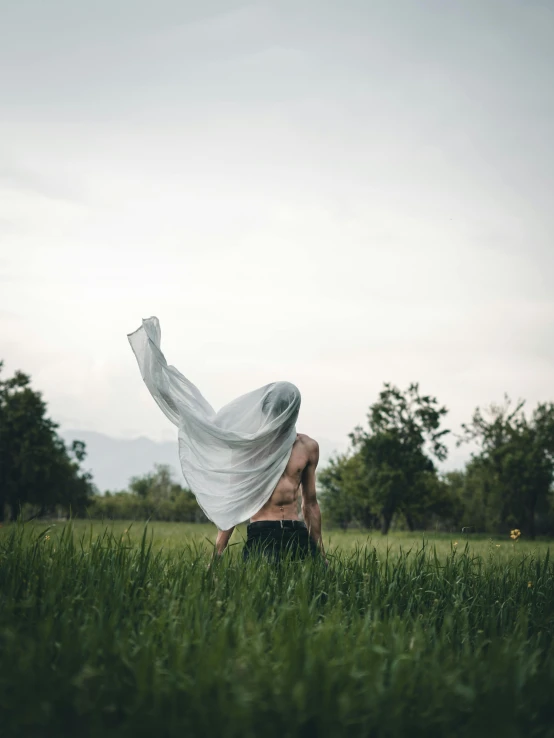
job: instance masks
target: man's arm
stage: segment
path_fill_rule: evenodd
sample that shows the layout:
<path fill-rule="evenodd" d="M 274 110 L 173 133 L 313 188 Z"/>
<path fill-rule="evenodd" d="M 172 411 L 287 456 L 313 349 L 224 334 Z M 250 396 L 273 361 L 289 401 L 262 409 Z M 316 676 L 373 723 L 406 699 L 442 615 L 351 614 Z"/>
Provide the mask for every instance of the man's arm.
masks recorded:
<path fill-rule="evenodd" d="M 230 530 L 224 531 L 218 530 L 216 540 L 214 556 L 215 555 L 221 556 L 227 546 L 232 534 L 234 530 L 234 525 Z"/>
<path fill-rule="evenodd" d="M 325 556 L 321 531 L 321 514 L 319 505 L 316 494 L 315 472 L 319 459 L 319 447 L 317 442 L 311 439 L 307 442 L 308 444 L 309 458 L 308 463 L 304 469 L 302 476 L 302 511 L 304 519 L 310 535 L 317 545 L 322 555 Z"/>

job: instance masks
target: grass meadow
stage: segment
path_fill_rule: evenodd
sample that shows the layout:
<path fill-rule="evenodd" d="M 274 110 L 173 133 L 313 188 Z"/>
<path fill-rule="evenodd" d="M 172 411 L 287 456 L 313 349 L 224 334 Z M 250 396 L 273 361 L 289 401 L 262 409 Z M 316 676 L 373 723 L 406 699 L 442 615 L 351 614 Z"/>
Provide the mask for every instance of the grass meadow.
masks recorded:
<path fill-rule="evenodd" d="M 239 557 L 244 529 L 234 533 L 230 555 L 208 568 L 215 530 L 212 526 L 160 523 L 76 523 L 5 525 L 0 531 L 0 733 L 1 737 L 116 736 L 268 737 L 465 736 L 554 736 L 554 572 L 549 543 L 467 536 L 393 534 L 387 538 L 353 532 L 325 534 L 331 564 L 287 562 L 278 567 L 256 560 L 243 563 Z"/>

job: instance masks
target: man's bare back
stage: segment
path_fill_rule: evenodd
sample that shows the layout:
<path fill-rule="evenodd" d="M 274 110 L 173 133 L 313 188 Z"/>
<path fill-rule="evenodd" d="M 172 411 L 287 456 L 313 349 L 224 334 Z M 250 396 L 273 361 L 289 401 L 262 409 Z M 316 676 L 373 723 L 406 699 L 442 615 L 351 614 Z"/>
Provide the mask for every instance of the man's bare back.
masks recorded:
<path fill-rule="evenodd" d="M 256 514 L 250 518 L 250 522 L 285 520 L 298 520 L 298 497 L 301 489 L 302 493 L 302 509 L 303 517 L 310 535 L 314 540 L 323 555 L 323 547 L 321 535 L 321 516 L 316 494 L 315 473 L 319 458 L 319 446 L 315 440 L 304 434 L 297 434 L 297 438 L 294 444 L 286 467 L 270 498 Z M 234 528 L 228 531 L 219 531 L 216 540 L 216 551 L 220 555 L 226 547 Z"/>

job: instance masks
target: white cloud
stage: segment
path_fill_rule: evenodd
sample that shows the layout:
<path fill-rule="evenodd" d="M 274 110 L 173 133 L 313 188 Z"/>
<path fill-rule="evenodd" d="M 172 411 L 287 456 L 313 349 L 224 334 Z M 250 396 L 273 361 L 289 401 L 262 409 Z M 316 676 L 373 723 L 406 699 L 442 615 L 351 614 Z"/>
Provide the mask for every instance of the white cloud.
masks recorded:
<path fill-rule="evenodd" d="M 172 431 L 142 385 L 125 335 L 152 313 L 160 316 L 166 357 L 195 381 L 215 406 L 277 377 L 297 382 L 303 392 L 302 428 L 339 444 L 364 415 L 386 379 L 404 386 L 416 379 L 450 408 L 452 427 L 467 419 L 474 406 L 501 398 L 504 391 L 533 401 L 552 399 L 554 301 L 549 284 L 554 260 L 550 239 L 553 153 L 550 144 L 554 100 L 547 68 L 553 63 L 554 17 L 538 5 L 468 3 L 457 7 L 430 2 L 392 13 L 390 5 L 318 4 L 318 13 L 306 2 L 259 6 L 209 5 L 203 18 L 181 4 L 163 3 L 155 20 L 145 7 L 122 24 L 106 5 L 60 24 L 40 26 L 40 8 L 30 32 L 14 9 L 9 42 L 0 45 L 14 72 L 0 78 L 0 319 L 6 368 L 29 371 L 64 428 L 84 428 L 119 436 L 138 434 L 163 439 Z"/>

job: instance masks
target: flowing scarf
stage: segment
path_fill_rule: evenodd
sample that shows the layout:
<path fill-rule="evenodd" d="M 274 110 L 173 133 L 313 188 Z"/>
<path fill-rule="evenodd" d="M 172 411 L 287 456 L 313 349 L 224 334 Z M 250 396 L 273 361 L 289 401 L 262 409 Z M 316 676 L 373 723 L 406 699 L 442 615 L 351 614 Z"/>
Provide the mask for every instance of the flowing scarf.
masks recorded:
<path fill-rule="evenodd" d="M 142 326 L 128 336 L 146 386 L 163 412 L 178 428 L 179 454 L 182 470 L 187 486 L 194 494 L 203 512 L 220 530 L 226 530 L 256 514 L 269 499 L 287 465 L 296 436 L 296 425 L 301 399 L 299 390 L 290 382 L 274 382 L 239 397 L 215 412 L 196 386 L 174 367 L 168 364 L 160 348 L 161 332 L 158 318 L 152 317 L 142 321 Z"/>

